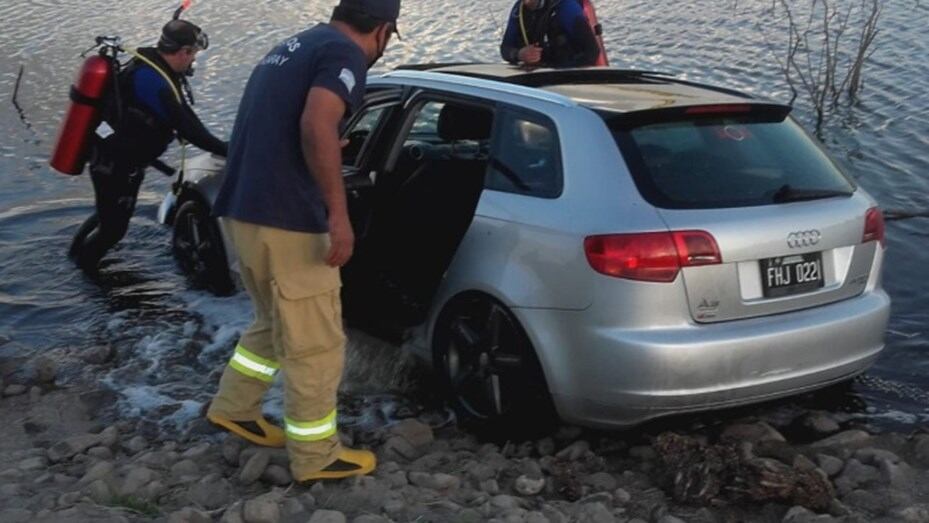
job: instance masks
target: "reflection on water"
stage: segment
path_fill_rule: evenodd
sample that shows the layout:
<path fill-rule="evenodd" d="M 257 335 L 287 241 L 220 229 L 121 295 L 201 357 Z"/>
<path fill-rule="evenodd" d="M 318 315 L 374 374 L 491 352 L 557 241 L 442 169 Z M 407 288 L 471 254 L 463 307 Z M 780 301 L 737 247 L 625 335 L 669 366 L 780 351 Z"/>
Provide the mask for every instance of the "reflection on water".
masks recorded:
<path fill-rule="evenodd" d="M 129 42 L 152 44 L 176 5 L 162 0 L 125 0 L 112 10 L 88 0 L 65 2 L 40 1 L 0 3 L 4 30 L 0 37 L 0 299 L 0 335 L 15 341 L 0 344 L 0 357 L 27 357 L 30 349 L 65 354 L 110 342 L 119 352 L 118 365 L 99 380 L 118 389 L 123 410 L 153 419 L 183 422 L 194 416 L 214 386 L 231 345 L 250 319 L 247 301 L 242 295 L 220 300 L 189 289 L 170 258 L 169 233 L 155 222 L 155 210 L 170 181 L 154 171 L 149 173 L 129 235 L 112 254 L 100 285 L 88 280 L 64 260 L 70 237 L 92 207 L 89 179 L 52 174 L 46 163 L 80 53 L 99 34 L 118 34 Z M 841 109 L 825 130 L 826 146 L 885 209 L 929 211 L 929 66 L 924 58 L 929 50 L 929 5 L 903 0 L 886 3 L 877 50 L 867 68 L 861 102 Z M 790 94 L 781 77 L 769 43 L 759 29 L 766 0 L 674 2 L 670 0 L 600 1 L 598 7 L 612 63 L 619 67 L 667 71 L 686 78 L 721 84 L 784 102 Z M 795 409 L 797 404 L 848 411 L 886 425 L 927 420 L 929 373 L 929 280 L 925 276 L 929 255 L 929 219 L 889 222 L 885 284 L 895 300 L 886 353 L 871 372 L 843 394 L 782 402 L 770 409 Z M 275 42 L 326 17 L 334 1 L 254 0 L 200 1 L 188 15 L 211 35 L 211 48 L 201 56 L 193 82 L 199 112 L 209 127 L 228 136 L 241 92 L 253 65 Z M 379 70 L 410 62 L 496 61 L 499 38 L 510 1 L 405 0 L 401 28 L 405 40 L 393 42 Z M 364 425 L 397 415 L 397 410 L 416 408 L 414 403 L 398 403 L 392 394 L 416 389 L 417 378 L 407 370 L 413 365 L 392 348 L 355 334 L 346 387 L 353 423 Z M 812 117 L 802 101 L 796 111 L 808 125 Z M 17 106 L 9 103 L 22 67 Z M 76 365 L 73 374 L 95 372 L 94 368 Z M 279 394 L 270 407 L 279 409 Z"/>

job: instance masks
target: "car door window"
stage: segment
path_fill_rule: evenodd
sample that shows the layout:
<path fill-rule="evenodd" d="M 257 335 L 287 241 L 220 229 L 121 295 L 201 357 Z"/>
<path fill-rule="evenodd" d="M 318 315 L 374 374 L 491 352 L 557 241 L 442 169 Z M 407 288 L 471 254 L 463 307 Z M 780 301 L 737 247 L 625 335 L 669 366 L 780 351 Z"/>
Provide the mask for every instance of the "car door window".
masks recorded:
<path fill-rule="evenodd" d="M 396 105 L 396 102 L 384 103 L 363 108 L 359 116 L 355 118 L 343 135 L 343 140 L 349 140 L 342 150 L 342 161 L 343 167 L 358 167 L 362 154 L 366 149 L 374 136 L 377 128 L 390 108 Z"/>
<path fill-rule="evenodd" d="M 502 110 L 491 154 L 490 167 L 486 182 L 486 188 L 491 190 L 522 194 L 545 198 L 557 198 L 562 192 L 562 177 L 558 137 L 552 122 L 543 116 L 514 110 Z"/>

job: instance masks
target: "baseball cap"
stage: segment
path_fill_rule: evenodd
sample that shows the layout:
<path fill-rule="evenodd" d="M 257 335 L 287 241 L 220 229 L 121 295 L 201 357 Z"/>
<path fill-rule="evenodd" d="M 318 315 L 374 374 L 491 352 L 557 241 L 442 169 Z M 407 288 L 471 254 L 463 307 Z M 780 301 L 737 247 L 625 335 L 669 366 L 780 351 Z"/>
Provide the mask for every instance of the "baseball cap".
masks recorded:
<path fill-rule="evenodd" d="M 204 50 L 208 48 L 209 42 L 207 34 L 198 26 L 188 21 L 176 19 L 169 22 L 163 27 L 161 36 L 159 40 L 159 46 L 172 51 L 178 50 L 186 46 L 194 47 Z"/>
<path fill-rule="evenodd" d="M 378 20 L 392 23 L 394 28 L 394 32 L 399 35 L 397 28 L 397 21 L 399 17 L 401 0 L 340 0 L 339 6 L 343 8 L 348 9 L 365 14 Z"/>

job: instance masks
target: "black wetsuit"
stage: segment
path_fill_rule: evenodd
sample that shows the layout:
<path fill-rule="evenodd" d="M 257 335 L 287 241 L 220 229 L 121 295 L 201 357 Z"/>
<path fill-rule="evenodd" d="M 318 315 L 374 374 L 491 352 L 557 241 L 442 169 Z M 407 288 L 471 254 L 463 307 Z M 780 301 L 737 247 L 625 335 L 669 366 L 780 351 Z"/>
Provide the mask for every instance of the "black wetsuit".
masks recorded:
<path fill-rule="evenodd" d="M 89 170 L 95 193 L 96 212 L 87 219 L 75 236 L 68 254 L 86 272 L 93 274 L 106 252 L 123 238 L 134 210 L 139 189 L 144 177 L 144 169 L 163 153 L 174 138 L 178 136 L 200 148 L 225 157 L 228 144 L 213 136 L 205 127 L 193 111 L 185 97 L 183 75 L 174 72 L 154 48 L 143 48 L 138 51 L 155 64 L 172 79 L 174 90 L 162 75 L 137 58 L 118 76 L 120 102 L 117 108 L 116 97 L 110 96 L 111 102 L 104 112 L 104 119 L 115 132 L 103 138 L 98 137 L 91 153 Z"/>

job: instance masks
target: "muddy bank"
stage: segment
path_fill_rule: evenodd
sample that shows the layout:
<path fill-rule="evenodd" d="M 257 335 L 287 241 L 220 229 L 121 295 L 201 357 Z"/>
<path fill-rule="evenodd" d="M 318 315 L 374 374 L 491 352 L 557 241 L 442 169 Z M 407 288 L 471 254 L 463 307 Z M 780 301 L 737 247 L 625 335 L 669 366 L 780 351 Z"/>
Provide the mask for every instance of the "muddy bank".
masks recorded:
<path fill-rule="evenodd" d="M 869 433 L 863 430 L 844 430 L 828 412 L 806 412 L 793 419 L 740 419 L 719 428 L 674 428 L 656 434 L 591 432 L 564 426 L 548 437 L 526 442 L 484 443 L 427 413 L 371 430 L 346 433 L 347 443 L 376 450 L 380 465 L 373 476 L 337 482 L 319 482 L 309 487 L 292 484 L 285 451 L 257 448 L 195 420 L 177 437 L 153 436 L 143 422 L 100 419 L 116 395 L 89 383 L 58 386 L 58 369 L 49 357 L 16 363 L 20 371 L 0 385 L 0 522 L 62 521 L 281 522 L 493 521 L 522 522 L 727 522 L 732 521 L 815 522 L 929 521 L 929 433 Z M 83 354 L 86 365 L 104 368 L 115 356 L 103 348 Z M 10 362 L 0 362 L 9 377 Z"/>

